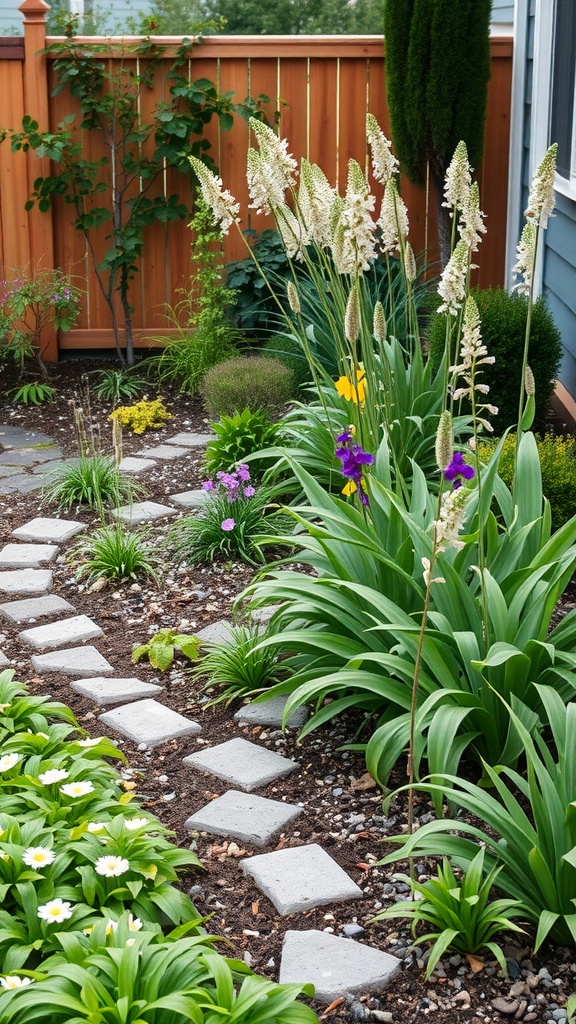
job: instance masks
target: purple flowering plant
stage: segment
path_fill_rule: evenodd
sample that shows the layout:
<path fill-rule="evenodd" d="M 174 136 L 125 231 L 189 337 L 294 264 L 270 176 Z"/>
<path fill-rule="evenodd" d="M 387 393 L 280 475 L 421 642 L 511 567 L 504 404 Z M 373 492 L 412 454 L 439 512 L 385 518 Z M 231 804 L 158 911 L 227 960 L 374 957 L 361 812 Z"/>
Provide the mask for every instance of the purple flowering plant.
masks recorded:
<path fill-rule="evenodd" d="M 450 463 L 444 471 L 444 479 L 451 482 L 454 490 L 462 487 L 462 480 L 471 480 L 475 475 L 475 471 L 473 467 L 464 462 L 463 455 L 459 452 L 455 452 Z"/>
<path fill-rule="evenodd" d="M 354 443 L 354 435 L 351 429 L 347 429 L 336 438 L 336 456 L 341 462 L 341 472 L 349 480 L 341 492 L 347 495 L 358 493 L 361 503 L 366 507 L 369 503 L 364 481 L 364 475 L 365 467 L 374 464 L 374 456 L 362 449 L 361 445 Z"/>
<path fill-rule="evenodd" d="M 0 336 L 2 345 L 19 364 L 22 370 L 26 358 L 35 357 L 44 377 L 43 353 L 45 349 L 44 334 L 48 327 L 64 331 L 71 330 L 79 317 L 81 292 L 73 286 L 68 276 L 59 270 L 38 270 L 31 278 L 22 274 L 0 281 Z"/>
<path fill-rule="evenodd" d="M 206 493 L 206 499 L 198 513 L 192 517 L 180 520 L 174 527 L 169 538 L 169 545 L 179 561 L 196 564 L 220 557 L 238 557 L 252 564 L 261 563 L 263 558 L 256 539 L 259 535 L 279 533 L 287 524 L 281 517 L 273 518 L 266 513 L 271 510 L 269 489 L 262 487 L 256 487 L 252 484 L 250 470 L 246 464 L 241 463 L 232 470 L 217 472 L 214 477 L 203 482 L 202 488 Z"/>

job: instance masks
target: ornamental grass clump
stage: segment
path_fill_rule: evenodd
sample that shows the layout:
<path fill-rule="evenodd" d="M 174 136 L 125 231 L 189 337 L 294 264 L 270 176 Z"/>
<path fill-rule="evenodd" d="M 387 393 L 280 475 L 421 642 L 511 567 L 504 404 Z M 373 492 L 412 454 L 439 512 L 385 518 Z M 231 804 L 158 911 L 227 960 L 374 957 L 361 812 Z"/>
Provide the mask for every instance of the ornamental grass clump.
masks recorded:
<path fill-rule="evenodd" d="M 157 583 L 160 566 L 159 556 L 150 541 L 149 534 L 143 531 L 128 531 L 123 523 L 116 522 L 98 528 L 91 534 L 82 537 L 70 552 L 70 560 L 80 564 L 76 572 L 76 579 L 87 578 L 87 582 L 92 586 L 99 581 L 103 583 L 116 580 L 137 580 L 141 577 L 148 577 Z"/>
<path fill-rule="evenodd" d="M 97 454 L 95 455 L 81 455 L 76 462 L 62 465 L 50 471 L 49 481 L 43 490 L 43 497 L 48 504 L 54 504 L 59 511 L 69 511 L 78 505 L 99 511 L 106 507 L 117 507 L 131 501 L 143 490 L 136 482 L 118 471 L 117 463 L 113 456 Z"/>
<path fill-rule="evenodd" d="M 294 394 L 293 376 L 291 370 L 277 359 L 262 356 L 244 357 L 238 356 L 219 363 L 207 371 L 203 379 L 202 396 L 204 404 L 209 415 L 214 417 L 233 416 L 245 409 L 259 410 L 271 416 L 277 416 L 282 412 Z"/>
<path fill-rule="evenodd" d="M 282 675 L 283 666 L 278 660 L 277 654 L 271 647 L 261 646 L 262 641 L 275 633 L 274 627 L 270 626 L 261 630 L 255 625 L 236 625 L 231 628 L 229 637 L 218 642 L 202 644 L 200 656 L 197 664 L 189 673 L 189 677 L 192 682 L 202 678 L 206 679 L 204 689 L 211 693 L 215 687 L 218 692 L 216 697 L 211 697 L 208 706 L 224 702 L 228 704 L 233 700 L 264 691 L 273 685 Z"/>

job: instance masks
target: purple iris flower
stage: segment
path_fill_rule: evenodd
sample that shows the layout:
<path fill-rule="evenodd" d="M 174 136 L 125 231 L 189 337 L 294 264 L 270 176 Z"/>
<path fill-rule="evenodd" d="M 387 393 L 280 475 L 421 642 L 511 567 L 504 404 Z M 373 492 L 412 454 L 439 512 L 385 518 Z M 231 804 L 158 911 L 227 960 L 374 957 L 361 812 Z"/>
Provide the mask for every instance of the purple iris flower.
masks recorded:
<path fill-rule="evenodd" d="M 463 455 L 459 452 L 455 452 L 450 463 L 444 471 L 444 478 L 449 481 L 453 481 L 453 489 L 457 489 L 462 486 L 462 479 L 471 480 L 475 475 L 475 469 L 464 462 Z"/>
<path fill-rule="evenodd" d="M 352 435 L 348 430 L 335 439 L 341 446 L 336 449 L 335 454 L 342 464 L 341 468 L 342 474 L 355 484 L 361 501 L 363 505 L 368 505 L 368 498 L 364 490 L 362 483 L 363 467 L 374 464 L 374 456 L 364 451 L 359 444 L 349 444 L 352 440 Z"/>

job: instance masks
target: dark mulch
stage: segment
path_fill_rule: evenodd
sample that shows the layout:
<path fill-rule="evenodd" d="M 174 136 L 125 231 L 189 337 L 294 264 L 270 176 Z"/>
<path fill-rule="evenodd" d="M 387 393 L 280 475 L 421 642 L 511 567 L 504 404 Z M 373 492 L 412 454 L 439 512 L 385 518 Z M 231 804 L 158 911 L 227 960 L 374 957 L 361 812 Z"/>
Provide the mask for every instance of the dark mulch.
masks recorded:
<path fill-rule="evenodd" d="M 304 805 L 304 812 L 277 842 L 277 848 L 315 842 L 323 846 L 363 889 L 364 899 L 281 917 L 238 868 L 239 857 L 261 852 L 219 838 L 190 835 L 183 826 L 188 816 L 228 788 L 215 777 L 195 773 L 182 764 L 182 757 L 200 747 L 194 737 L 170 742 L 148 754 L 127 741 L 121 744 L 136 782 L 138 799 L 174 831 L 176 842 L 196 848 L 206 870 L 181 879 L 201 913 L 211 915 L 210 929 L 228 938 L 233 951 L 266 976 L 277 977 L 283 934 L 287 928 L 329 930 L 338 936 L 346 924 L 359 923 L 365 930 L 360 940 L 385 950 L 404 952 L 412 941 L 402 925 L 370 923 L 374 914 L 403 893 L 391 870 L 377 866 L 385 836 L 400 832 L 405 818 L 402 797 L 383 816 L 380 793 L 366 776 L 362 755 L 338 749 L 361 723 L 352 718 L 310 735 L 299 746 L 293 734 L 245 727 L 246 738 L 298 759 L 302 769 L 258 792 L 266 796 Z M 477 1019 L 489 1022 L 506 1018 L 542 1021 L 557 1020 L 576 973 L 576 953 L 549 946 L 530 960 L 529 936 L 523 945 L 506 944 L 511 976 L 507 980 L 489 960 L 476 974 L 465 958 L 446 956 L 429 983 L 424 980 L 422 947 L 404 957 L 402 971 L 388 989 L 364 1000 L 338 1004 L 325 1015 L 338 1022 L 366 1019 L 370 1010 L 377 1020 L 411 1024 L 429 1015 L 441 1024 Z M 174 625 L 189 633 L 230 614 L 231 603 L 251 579 L 251 569 L 239 564 L 177 569 L 166 563 L 161 586 L 128 583 L 92 593 L 75 580 L 74 568 L 62 555 L 54 567 L 54 591 L 101 624 L 107 636 L 95 644 L 114 665 L 118 674 L 156 681 L 159 675 L 143 662 L 135 669 L 131 660 L 131 647 L 162 627 Z M 82 374 L 103 364 L 61 363 L 53 374 L 59 400 L 37 408 L 0 406 L 0 422 L 11 422 L 45 432 L 56 439 L 67 456 L 77 454 L 69 404 Z M 231 718 L 236 706 L 206 709 L 202 690 L 187 682 L 183 664 L 176 662 L 172 673 L 162 677 L 164 703 L 202 723 L 202 738 L 213 744 L 243 733 Z M 35 677 L 31 674 L 29 651 L 17 639 L 18 628 L 2 623 L 0 646 L 13 661 L 17 676 L 36 693 L 48 693 L 70 705 L 89 734 L 99 734 L 98 707 L 73 692 L 64 676 Z M 146 497 L 161 502 L 171 493 L 201 486 L 202 454 L 192 454 L 162 465 L 145 475 Z M 124 455 L 136 454 L 141 448 L 183 430 L 205 431 L 208 421 L 198 401 L 173 393 L 163 395 L 174 418 L 165 428 L 139 438 L 125 433 Z M 0 498 L 0 535 L 5 542 L 12 529 L 37 515 L 51 515 L 38 494 Z M 92 419 L 105 447 L 111 448 L 110 404 L 92 401 Z M 404 767 L 392 779 L 397 786 L 405 782 Z M 416 813 L 426 815 L 430 808 L 423 802 Z M 73 515 L 91 524 L 91 514 Z M 167 526 L 153 527 L 161 534 Z"/>

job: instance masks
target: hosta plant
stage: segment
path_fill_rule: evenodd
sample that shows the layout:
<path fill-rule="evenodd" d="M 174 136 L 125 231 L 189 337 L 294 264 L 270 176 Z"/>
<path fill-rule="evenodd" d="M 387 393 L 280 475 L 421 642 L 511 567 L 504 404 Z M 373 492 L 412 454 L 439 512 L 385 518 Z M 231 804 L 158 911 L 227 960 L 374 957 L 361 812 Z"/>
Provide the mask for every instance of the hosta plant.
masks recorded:
<path fill-rule="evenodd" d="M 410 885 L 413 899 L 396 902 L 375 917 L 375 921 L 403 918 L 412 921 L 412 933 L 419 943 L 432 942 L 425 975 L 428 979 L 440 959 L 448 949 L 464 954 L 481 954 L 488 951 L 496 958 L 504 974 L 508 972 L 503 951 L 494 939 L 501 933 L 507 931 L 522 932 L 521 928 L 513 922 L 512 918 L 520 916 L 520 903 L 513 899 L 501 898 L 488 902 L 500 870 L 496 866 L 486 874 L 484 870 L 484 850 L 480 849 L 461 877 L 457 878 L 447 858 L 438 868 L 436 876 L 423 883 L 401 874 L 398 879 Z M 416 933 L 419 923 L 427 929 L 425 934 Z"/>
<path fill-rule="evenodd" d="M 260 450 L 274 444 L 278 433 L 278 426 L 272 422 L 265 411 L 261 410 L 252 411 L 247 408 L 234 416 L 222 416 L 220 420 L 210 425 L 216 437 L 209 441 L 206 449 L 205 462 L 207 471 L 212 477 L 219 471 L 229 472 L 250 457 L 250 470 L 252 477 L 261 477 L 265 464 L 252 456 Z"/>
<path fill-rule="evenodd" d="M 161 671 L 169 669 L 177 652 L 191 660 L 197 660 L 201 640 L 193 635 L 178 633 L 176 629 L 165 628 L 154 634 L 148 642 L 135 646 L 132 652 L 132 659 L 135 664 L 143 658 L 148 659 L 152 667 Z"/>
<path fill-rule="evenodd" d="M 521 916 L 536 927 L 535 950 L 548 938 L 563 946 L 576 946 L 576 912 L 574 904 L 576 883 L 576 702 L 565 705 L 552 686 L 537 686 L 544 707 L 552 744 L 539 734 L 531 735 L 511 708 L 510 713 L 524 746 L 526 762 L 526 776 L 511 768 L 485 766 L 486 779 L 491 790 L 451 774 L 443 774 L 418 787 L 425 792 L 449 799 L 451 807 L 459 807 L 475 817 L 476 824 L 460 816 L 456 819 L 443 818 L 422 826 L 412 836 L 390 839 L 401 848 L 383 859 L 386 864 L 412 856 L 446 856 L 465 872 L 476 858 L 480 847 L 484 847 L 488 870 L 499 869 L 498 888 L 518 902 Z"/>

